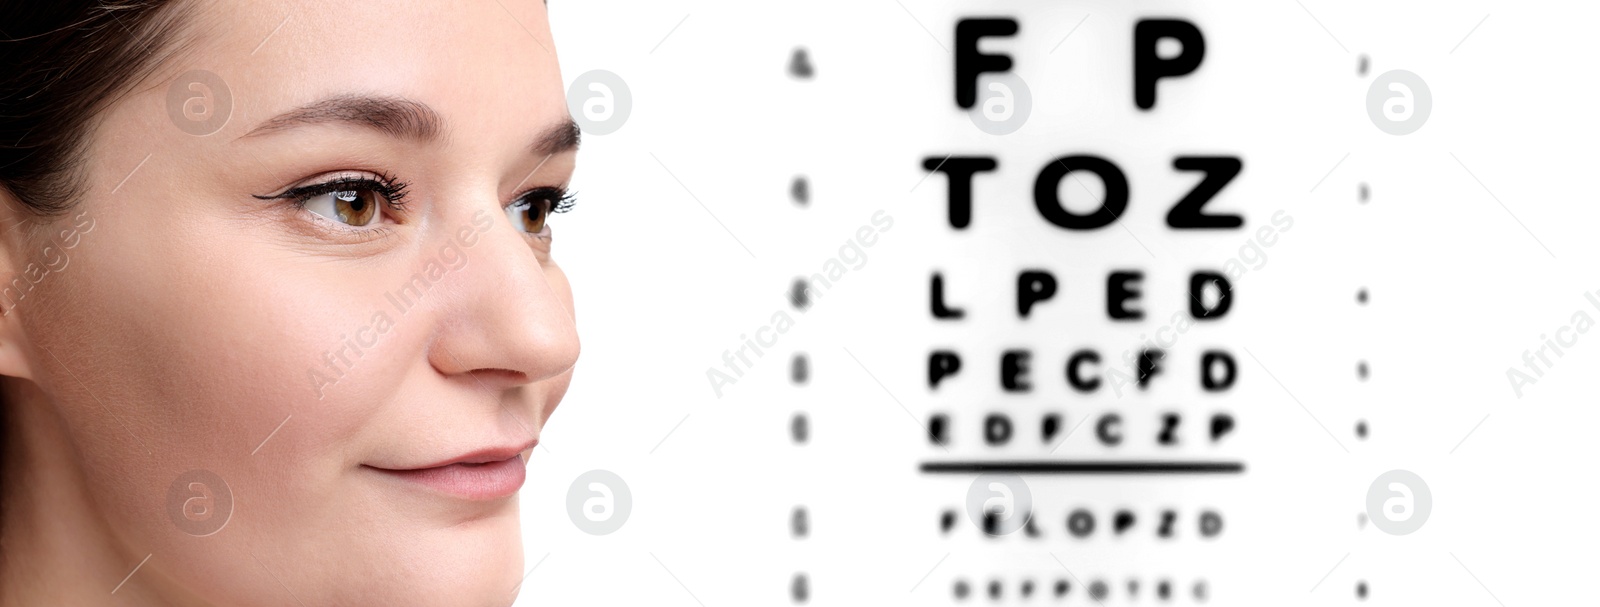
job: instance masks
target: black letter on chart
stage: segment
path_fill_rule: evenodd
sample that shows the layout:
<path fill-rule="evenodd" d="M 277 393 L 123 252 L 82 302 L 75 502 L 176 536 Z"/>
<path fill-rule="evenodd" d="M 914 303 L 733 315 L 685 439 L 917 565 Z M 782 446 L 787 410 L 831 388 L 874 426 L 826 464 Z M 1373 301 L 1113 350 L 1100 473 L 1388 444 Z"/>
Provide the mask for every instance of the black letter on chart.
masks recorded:
<path fill-rule="evenodd" d="M 1150 19 L 1140 21 L 1135 25 L 1134 42 L 1134 93 L 1136 105 L 1142 110 L 1151 110 L 1156 102 L 1156 83 L 1161 78 L 1186 75 L 1198 68 L 1205 54 L 1205 42 L 1200 30 L 1190 22 L 1181 20 Z M 1178 55 L 1169 59 L 1160 58 L 1157 51 L 1158 43 L 1163 38 L 1175 38 L 1182 46 Z"/>
<path fill-rule="evenodd" d="M 1166 220 L 1169 226 L 1180 229 L 1187 228 L 1194 229 L 1240 228 L 1244 222 L 1242 216 L 1235 214 L 1225 214 L 1209 215 L 1202 213 L 1202 207 L 1226 186 L 1242 169 L 1242 162 L 1236 157 L 1179 157 L 1174 160 L 1174 168 L 1183 171 L 1202 171 L 1206 174 L 1193 189 L 1175 204 L 1169 212 Z"/>
<path fill-rule="evenodd" d="M 1013 62 L 1008 54 L 982 54 L 978 48 L 980 38 L 988 36 L 1013 36 L 1019 29 L 1017 21 L 1007 18 L 991 18 L 987 19 L 963 19 L 957 23 L 955 33 L 955 81 L 957 105 L 963 109 L 971 109 L 976 102 L 978 76 L 984 72 L 1004 72 L 1011 69 Z"/>
<path fill-rule="evenodd" d="M 942 172 L 948 175 L 949 206 L 948 215 L 951 228 L 960 229 L 967 228 L 971 221 L 972 193 L 972 181 L 975 173 L 995 170 L 999 164 L 991 157 L 956 157 L 952 156 L 947 158 L 929 157 L 924 160 L 924 168 L 933 172 Z"/>

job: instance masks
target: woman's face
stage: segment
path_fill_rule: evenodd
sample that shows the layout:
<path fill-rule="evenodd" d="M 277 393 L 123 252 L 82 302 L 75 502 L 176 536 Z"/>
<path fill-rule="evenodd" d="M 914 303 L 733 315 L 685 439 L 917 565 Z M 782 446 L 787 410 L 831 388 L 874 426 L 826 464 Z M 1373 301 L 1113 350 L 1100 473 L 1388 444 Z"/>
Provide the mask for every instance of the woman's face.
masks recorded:
<path fill-rule="evenodd" d="M 32 379 L 50 427 L 21 428 L 63 438 L 52 455 L 81 473 L 70 491 L 105 522 L 100 531 L 128 567 L 150 556 L 117 592 L 180 605 L 200 601 L 234 605 L 508 605 L 524 571 L 515 493 L 541 428 L 567 389 L 579 348 L 568 281 L 551 258 L 551 239 L 539 224 L 573 172 L 575 145 L 544 4 L 536 0 L 481 2 L 308 1 L 197 3 L 185 8 L 190 29 L 175 40 L 189 46 L 157 74 L 111 105 L 85 155 L 86 194 L 68 216 L 31 230 L 38 238 L 9 247 L 11 271 L 28 281 L 6 283 L 5 340 L 23 345 L 6 373 Z"/>

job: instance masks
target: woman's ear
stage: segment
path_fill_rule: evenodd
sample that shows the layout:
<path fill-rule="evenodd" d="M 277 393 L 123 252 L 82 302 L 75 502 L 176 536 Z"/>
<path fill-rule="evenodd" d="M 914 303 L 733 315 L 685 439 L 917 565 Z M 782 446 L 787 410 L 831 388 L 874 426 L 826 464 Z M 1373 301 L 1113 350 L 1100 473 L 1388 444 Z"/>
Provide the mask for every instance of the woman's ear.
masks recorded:
<path fill-rule="evenodd" d="M 24 347 L 25 334 L 18 304 L 26 298 L 34 283 L 28 277 L 30 263 L 34 272 L 40 271 L 38 264 L 30 260 L 36 255 L 29 255 L 31 236 L 38 219 L 24 209 L 24 205 L 4 186 L 0 184 L 0 375 L 32 380 L 34 375 Z"/>

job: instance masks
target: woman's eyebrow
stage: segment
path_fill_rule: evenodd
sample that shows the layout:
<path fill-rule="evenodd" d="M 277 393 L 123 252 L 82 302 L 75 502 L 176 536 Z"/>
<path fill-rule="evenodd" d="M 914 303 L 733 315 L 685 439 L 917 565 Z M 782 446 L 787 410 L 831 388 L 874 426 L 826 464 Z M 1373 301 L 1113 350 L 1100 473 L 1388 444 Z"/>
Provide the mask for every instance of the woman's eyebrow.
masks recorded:
<path fill-rule="evenodd" d="M 430 141 L 436 139 L 443 130 L 443 118 L 425 103 L 402 98 L 348 95 L 332 97 L 304 105 L 266 120 L 244 135 L 241 139 L 303 126 L 333 123 L 341 123 L 367 127 L 394 137 Z"/>
<path fill-rule="evenodd" d="M 579 147 L 581 140 L 581 129 L 572 118 L 568 117 L 562 121 L 546 129 L 536 139 L 532 147 L 533 155 L 542 157 L 575 150 Z"/>
<path fill-rule="evenodd" d="M 240 139 L 306 126 L 332 123 L 349 124 L 373 129 L 393 137 L 431 142 L 439 138 L 445 127 L 445 122 L 440 114 L 424 103 L 404 98 L 347 95 L 323 99 L 280 114 L 261 123 L 244 135 Z M 530 151 L 537 156 L 546 156 L 574 150 L 579 146 L 581 138 L 580 127 L 568 116 L 556 124 L 546 128 L 536 137 Z"/>

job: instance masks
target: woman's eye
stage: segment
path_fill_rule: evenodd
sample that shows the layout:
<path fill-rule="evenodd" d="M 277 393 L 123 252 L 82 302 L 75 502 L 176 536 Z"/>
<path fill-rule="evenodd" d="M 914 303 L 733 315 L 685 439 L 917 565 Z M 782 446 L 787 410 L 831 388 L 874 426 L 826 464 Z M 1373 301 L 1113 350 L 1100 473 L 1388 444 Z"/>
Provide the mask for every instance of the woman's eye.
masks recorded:
<path fill-rule="evenodd" d="M 370 227 L 380 223 L 385 215 L 382 206 L 387 206 L 398 212 L 403 207 L 403 200 L 406 196 L 407 184 L 386 176 L 347 175 L 332 180 L 294 188 L 274 195 L 253 195 L 257 199 L 291 201 L 295 207 L 309 211 L 329 221 L 349 227 Z"/>
<path fill-rule="evenodd" d="M 381 197 L 376 191 L 364 189 L 351 189 L 330 192 L 310 197 L 304 201 L 303 207 L 308 210 L 330 220 L 353 227 L 366 227 L 376 224 L 382 216 L 380 209 Z"/>
<path fill-rule="evenodd" d="M 546 221 L 554 202 L 551 197 L 534 192 L 520 199 L 506 208 L 507 213 L 513 225 L 521 231 L 535 235 L 543 235 L 547 228 Z"/>

